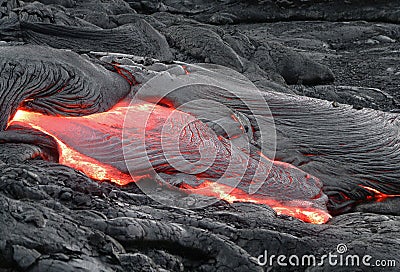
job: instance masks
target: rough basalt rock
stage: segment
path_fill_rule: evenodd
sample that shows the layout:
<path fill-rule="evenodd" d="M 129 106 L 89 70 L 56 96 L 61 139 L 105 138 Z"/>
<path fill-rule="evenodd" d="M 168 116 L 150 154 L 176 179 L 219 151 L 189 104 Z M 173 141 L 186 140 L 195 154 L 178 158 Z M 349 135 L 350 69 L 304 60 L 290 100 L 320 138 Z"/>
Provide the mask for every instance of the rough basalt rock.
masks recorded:
<path fill-rule="evenodd" d="M 211 62 L 200 66 L 221 76 L 227 70 L 214 68 L 212 63 L 222 64 L 241 72 L 233 74 L 236 82 L 246 76 L 261 90 L 274 116 L 277 133 L 276 159 L 289 163 L 320 178 L 330 199 L 329 208 L 334 217 L 324 225 L 308 224 L 289 216 L 279 215 L 267 205 L 248 203 L 229 203 L 206 196 L 183 194 L 176 189 L 164 193 L 165 201 L 177 198 L 186 205 L 214 201 L 212 205 L 200 209 L 178 208 L 159 204 L 140 190 L 140 183 L 119 186 L 107 181 L 91 180 L 84 173 L 58 163 L 59 153 L 55 139 L 35 129 L 14 125 L 0 135 L 0 270 L 9 271 L 326 271 L 397 271 L 400 263 L 399 226 L 399 101 L 400 70 L 398 53 L 400 36 L 398 1 L 357 0 L 311 1 L 296 0 L 246 1 L 186 1 L 164 0 L 151 1 L 45 0 L 36 1 L 0 0 L 1 117 L 3 130 L 21 101 L 27 109 L 53 114 L 62 114 L 83 115 L 108 109 L 127 93 L 137 91 L 159 73 L 174 70 L 172 77 L 184 75 L 193 62 Z M 371 264 L 378 260 L 387 260 L 387 266 L 333 266 L 326 262 L 320 266 L 282 266 L 277 263 L 259 265 L 256 258 L 273 255 L 315 256 L 318 263 L 329 253 L 344 257 L 372 255 Z M 170 97 L 176 107 L 199 97 L 217 101 L 234 109 L 235 117 L 249 127 L 255 122 L 236 101 L 209 89 L 198 87 L 179 91 Z M 223 128 L 204 120 L 220 136 L 224 135 Z M 248 131 L 246 135 L 253 135 L 254 147 L 260 144 L 258 132 Z M 78 92 L 93 106 L 83 104 L 74 98 Z M 232 118 L 226 117 L 226 127 L 235 128 Z M 49 45 L 59 49 L 41 48 L 32 44 Z M 339 244 L 345 245 L 346 252 L 338 253 Z M 153 179 L 147 179 L 141 182 L 157 185 Z M 33 96 L 16 96 L 34 92 Z M 64 52 L 65 48 L 79 53 Z"/>

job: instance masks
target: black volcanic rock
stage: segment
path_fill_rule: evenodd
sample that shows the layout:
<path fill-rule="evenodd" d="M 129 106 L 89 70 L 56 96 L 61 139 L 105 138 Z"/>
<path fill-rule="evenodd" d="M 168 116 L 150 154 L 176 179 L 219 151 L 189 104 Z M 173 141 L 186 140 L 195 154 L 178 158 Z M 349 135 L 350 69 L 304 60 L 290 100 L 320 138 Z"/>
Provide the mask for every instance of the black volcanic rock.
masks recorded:
<path fill-rule="evenodd" d="M 234 50 L 225 43 L 218 34 L 209 29 L 198 26 L 191 26 L 179 25 L 177 26 L 170 26 L 166 31 L 166 35 L 169 39 L 172 46 L 176 47 L 182 51 L 203 62 L 210 62 L 232 68 L 240 72 L 243 71 L 243 64 L 240 58 Z"/>
<path fill-rule="evenodd" d="M 364 20 L 369 21 L 378 21 L 392 23 L 399 23 L 399 5 L 398 1 L 388 0 L 381 1 L 377 0 L 366 1 L 358 0 L 347 0 L 295 1 L 290 0 L 244 1 L 239 0 L 218 2 L 210 1 L 192 1 L 184 3 L 178 1 L 166 0 L 165 5 L 175 11 L 184 14 L 188 14 L 192 15 L 194 19 L 208 23 L 245 23 L 264 22 L 306 20 L 348 21 Z M 217 18 L 229 18 L 223 20 Z"/>
<path fill-rule="evenodd" d="M 104 30 L 100 29 L 61 26 L 49 24 L 37 23 L 29 23 L 25 22 L 21 23 L 22 33 L 23 31 L 24 41 L 34 44 L 41 45 L 47 45 L 58 48 L 72 49 L 78 51 L 107 51 L 107 48 L 114 48 L 115 52 L 132 54 L 145 55 L 166 61 L 171 60 L 172 56 L 168 45 L 164 37 L 161 35 L 145 21 L 142 20 L 135 23 L 121 26 L 117 28 Z"/>
<path fill-rule="evenodd" d="M 276 159 L 290 163 L 320 178 L 330 199 L 329 207 L 334 217 L 324 225 L 309 224 L 289 216 L 279 215 L 267 205 L 242 202 L 228 203 L 221 200 L 201 209 L 186 209 L 161 205 L 142 192 L 137 184 L 122 186 L 106 181 L 92 180 L 81 172 L 58 163 L 59 149 L 53 137 L 31 128 L 15 125 L 0 133 L 0 270 L 9 271 L 327 271 L 397 271 L 400 263 L 400 247 L 397 240 L 400 228 L 399 149 L 400 23 L 399 1 L 390 0 L 317 0 L 225 0 L 221 1 L 131 0 L 102 1 L 98 0 L 44 0 L 36 1 L 0 0 L 1 115 L 4 127 L 20 102 L 18 94 L 38 90 L 24 104 L 28 109 L 51 113 L 39 103 L 44 100 L 53 111 L 56 100 L 47 99 L 63 88 L 72 92 L 85 93 L 87 98 L 93 98 L 89 90 L 103 93 L 106 104 L 85 112 L 74 106 L 82 114 L 106 110 L 131 89 L 131 95 L 156 75 L 169 69 L 175 69 L 174 77 L 186 72 L 182 66 L 200 62 L 210 62 L 199 67 L 214 70 L 213 63 L 231 67 L 243 75 L 234 74 L 237 80 L 247 76 L 262 92 L 274 116 L 277 136 Z M 315 255 L 317 263 L 327 254 L 372 256 L 371 263 L 384 259 L 389 264 L 385 268 L 374 266 L 333 266 L 326 262 L 320 266 L 280 266 L 276 261 L 271 265 L 259 266 L 256 259 L 267 251 L 268 255 L 303 256 Z M 198 87 L 175 93 L 171 100 L 177 106 L 198 98 L 204 98 L 229 105 L 247 126 L 253 122 L 237 102 Z M 203 203 L 211 198 L 172 190 L 164 193 L 165 199 L 173 199 L 178 193 L 182 203 Z M 67 95 L 60 100 L 79 105 L 80 101 Z M 204 121 L 221 135 L 225 132 L 220 126 Z M 378 195 L 358 184 L 373 188 L 390 195 Z M 253 143 L 256 147 L 260 134 L 255 131 Z M 346 247 L 346 253 L 338 253 L 339 244 Z M 56 48 L 34 49 L 37 44 Z M 154 180 L 147 179 L 140 182 L 156 185 Z M 5 112 L 13 100 L 13 110 Z M 76 53 L 55 49 L 70 49 Z M 126 77 L 134 73 L 135 79 Z"/>
<path fill-rule="evenodd" d="M 4 130 L 19 107 L 52 115 L 60 115 L 64 112 L 71 116 L 81 116 L 109 109 L 130 92 L 130 84 L 121 76 L 108 70 L 101 65 L 84 58 L 73 52 L 65 50 L 58 50 L 48 47 L 34 46 L 0 46 L 1 53 L 0 60 L 3 65 L 1 71 L 2 76 L 1 105 L 3 111 L 0 120 L 0 128 Z M 75 99 L 78 91 L 80 98 L 86 97 L 86 103 Z"/>
<path fill-rule="evenodd" d="M 0 201 L 3 208 L 0 212 L 1 235 L 0 248 L 1 268 L 22 268 L 32 271 L 51 271 L 83 269 L 89 270 L 98 269 L 120 271 L 126 271 L 140 267 L 172 269 L 173 271 L 203 269 L 211 272 L 219 269 L 245 271 L 258 271 L 251 256 L 256 258 L 266 250 L 271 254 L 299 255 L 314 254 L 321 256 L 330 252 L 335 253 L 337 244 L 346 243 L 349 254 L 372 254 L 374 258 L 399 260 L 397 253 L 400 249 L 392 240 L 399 228 L 399 217 L 364 213 L 354 213 L 338 216 L 326 225 L 313 225 L 278 217 L 266 207 L 247 203 L 240 203 L 229 205 L 222 203 L 195 212 L 169 208 L 139 200 L 139 195 L 135 195 L 132 188 L 119 188 L 107 183 L 98 183 L 85 178 L 82 174 L 62 166 L 34 161 L 26 165 L 0 165 L 1 176 L 0 183 Z M 64 190 L 71 187 L 73 196 L 71 200 L 62 199 L 62 194 L 55 193 L 55 187 Z M 24 186 L 19 187 L 20 193 L 11 193 L 10 186 L 20 181 L 25 182 Z M 84 204 L 73 201 L 79 197 L 85 196 L 92 201 Z M 280 267 L 275 264 L 274 268 L 278 271 L 288 271 L 284 267 Z M 351 271 L 355 267 L 351 267 L 342 271 Z"/>

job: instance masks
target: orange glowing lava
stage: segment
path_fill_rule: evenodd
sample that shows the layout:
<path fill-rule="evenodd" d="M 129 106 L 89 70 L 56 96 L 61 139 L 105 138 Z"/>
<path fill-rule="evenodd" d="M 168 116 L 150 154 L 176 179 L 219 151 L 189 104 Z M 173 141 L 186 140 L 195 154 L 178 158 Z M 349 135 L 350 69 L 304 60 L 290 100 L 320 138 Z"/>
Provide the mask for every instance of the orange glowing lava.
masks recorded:
<path fill-rule="evenodd" d="M 186 185 L 183 188 L 188 190 L 193 193 L 214 197 L 225 200 L 230 203 L 237 202 L 247 202 L 267 205 L 271 207 L 276 211 L 278 215 L 288 215 L 299 219 L 305 222 L 316 224 L 322 224 L 327 222 L 331 217 L 331 215 L 325 211 L 311 207 L 306 207 L 292 206 L 288 203 L 285 205 L 282 203 L 273 199 L 261 198 L 250 195 L 243 191 L 237 188 L 233 188 L 223 184 L 209 181 L 205 181 L 199 187 L 193 187 Z"/>
<path fill-rule="evenodd" d="M 124 118 L 128 110 L 134 108 L 136 114 L 135 118 L 140 118 L 148 111 L 155 111 L 154 116 L 148 120 L 146 127 L 146 131 L 158 128 L 161 122 L 176 109 L 159 106 L 145 102 L 139 104 L 129 105 L 125 102 L 121 102 L 108 111 L 81 117 L 71 117 L 49 116 L 38 113 L 30 112 L 23 110 L 18 110 L 9 125 L 18 123 L 41 131 L 51 136 L 57 141 L 59 150 L 59 161 L 60 163 L 81 171 L 91 178 L 101 181 L 109 180 L 120 185 L 125 185 L 131 182 L 135 182 L 145 177 L 151 177 L 147 174 L 141 174 L 134 177 L 106 163 L 104 163 L 90 156 L 90 152 L 85 154 L 72 147 L 59 135 L 69 135 L 69 139 L 74 139 L 75 146 L 79 147 L 80 140 L 84 146 L 86 139 L 96 139 L 96 131 L 105 132 L 115 135 L 120 139 L 124 122 Z M 315 208 L 311 206 L 312 202 L 302 201 L 288 201 L 283 203 L 270 198 L 263 198 L 251 195 L 238 188 L 233 188 L 229 186 L 206 180 L 200 186 L 195 188 L 188 185 L 181 187 L 193 193 L 220 198 L 230 202 L 249 202 L 263 204 L 271 206 L 277 213 L 292 216 L 311 223 L 320 224 L 327 222 L 331 217 L 326 210 Z M 105 139 L 95 143 L 96 145 L 108 143 Z M 136 126 L 135 119 L 129 123 Z M 81 131 L 82 127 L 91 128 Z M 283 168 L 286 164 L 282 163 Z M 186 113 L 182 113 L 182 117 Z"/>
<path fill-rule="evenodd" d="M 377 202 L 380 202 L 386 200 L 387 198 L 400 197 L 400 194 L 387 194 L 383 193 L 376 189 L 366 186 L 359 184 L 359 186 L 375 194 L 372 196 L 367 196 L 367 200 L 373 200 Z"/>
<path fill-rule="evenodd" d="M 43 120 L 50 120 L 51 125 L 55 128 L 66 124 L 60 121 L 63 119 L 70 119 L 81 118 L 79 117 L 60 117 L 46 116 L 42 114 L 23 110 L 18 110 L 13 119 L 9 124 L 10 125 L 17 122 L 21 122 L 26 125 L 28 125 L 45 133 L 53 137 L 58 143 L 60 157 L 59 158 L 59 163 L 81 171 L 91 178 L 101 181 L 109 180 L 120 185 L 125 185 L 132 182 L 136 182 L 138 180 L 148 176 L 142 176 L 132 177 L 131 175 L 124 173 L 113 167 L 81 153 L 68 146 L 59 138 L 52 134 L 41 125 Z M 113 114 L 120 114 L 124 117 L 126 104 L 122 102 L 109 111 Z M 106 113 L 99 113 L 83 117 L 82 118 L 92 119 L 93 118 L 100 120 L 106 116 Z M 76 133 L 78 137 L 79 132 L 75 132 L 71 131 L 71 133 Z M 48 121 L 42 124 L 48 124 Z"/>

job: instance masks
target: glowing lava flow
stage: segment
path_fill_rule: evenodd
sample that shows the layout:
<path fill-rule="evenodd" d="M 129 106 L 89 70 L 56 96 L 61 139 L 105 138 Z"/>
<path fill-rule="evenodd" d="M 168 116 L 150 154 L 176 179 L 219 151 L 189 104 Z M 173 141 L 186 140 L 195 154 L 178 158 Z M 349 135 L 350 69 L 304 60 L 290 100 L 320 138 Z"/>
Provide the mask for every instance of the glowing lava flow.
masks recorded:
<path fill-rule="evenodd" d="M 122 131 L 125 117 L 128 111 L 133 109 L 135 120 L 128 121 L 128 126 L 132 126 L 134 132 L 144 129 L 149 133 L 149 137 L 153 137 L 150 143 L 158 160 L 163 151 L 156 143 L 159 136 L 159 129 L 174 109 L 158 106 L 154 107 L 154 104 L 144 102 L 128 106 L 126 103 L 119 103 L 112 109 L 106 112 L 80 117 L 58 117 L 20 110 L 16 114 L 9 125 L 17 123 L 37 129 L 51 136 L 57 141 L 59 148 L 59 162 L 83 172 L 88 176 L 99 181 L 109 180 L 120 185 L 125 185 L 131 182 L 135 182 L 144 177 L 151 177 L 140 164 L 144 153 L 135 151 L 138 175 L 133 177 L 127 173 L 122 150 Z M 228 185 L 207 180 L 207 176 L 213 177 L 219 169 L 224 170 L 225 155 L 220 160 L 217 165 L 203 176 L 201 185 L 194 187 L 184 183 L 181 188 L 190 192 L 220 198 L 232 203 L 236 201 L 257 203 L 269 205 L 279 214 L 289 215 L 310 223 L 321 224 L 327 222 L 331 217 L 326 210 L 313 207 L 312 203 L 322 196 L 318 195 L 319 186 L 311 182 L 313 178 L 298 169 L 290 168 L 286 163 L 274 162 L 280 173 L 286 169 L 289 173 L 298 173 L 299 178 L 295 183 L 289 175 L 290 181 L 288 187 L 282 187 L 279 182 L 279 175 L 275 175 L 276 181 L 269 190 L 274 190 L 278 198 L 280 194 L 290 197 L 293 190 L 301 193 L 301 188 L 307 189 L 309 195 L 300 193 L 296 199 L 282 202 L 274 199 L 272 192 L 269 196 L 247 194 L 242 188 L 234 188 Z M 218 136 L 207 134 L 209 130 L 204 130 L 204 123 L 197 123 L 198 127 L 192 127 L 203 131 L 194 138 L 190 138 L 188 147 L 192 150 L 195 139 L 202 141 L 208 138 L 209 142 Z M 175 133 L 180 120 L 187 118 L 188 114 L 178 111 L 177 117 L 172 124 L 170 133 Z M 156 171 L 174 174 L 172 166 L 164 163 L 154 166 Z M 144 118 L 149 111 L 153 111 L 144 128 L 137 124 L 136 120 Z M 312 190 L 306 186 L 316 186 L 316 193 Z M 216 147 L 224 146 L 216 140 Z M 188 155 L 196 156 L 194 151 Z M 176 141 L 171 144 L 176 146 Z M 135 136 L 140 137 L 140 133 Z M 213 145 L 209 145 L 212 150 Z M 97 151 L 93 151 L 96 147 Z"/>
<path fill-rule="evenodd" d="M 372 196 L 367 196 L 367 200 L 374 200 L 378 202 L 384 201 L 385 199 L 390 198 L 396 197 L 400 197 L 400 194 L 387 194 L 383 193 L 376 189 L 366 186 L 359 184 L 359 186 L 375 194 Z"/>
<path fill-rule="evenodd" d="M 100 181 L 109 180 L 120 185 L 125 185 L 129 183 L 134 182 L 146 176 L 141 176 L 133 177 L 130 175 L 122 172 L 116 168 L 85 155 L 68 146 L 60 139 L 46 130 L 41 124 L 41 120 L 46 119 L 52 120 L 53 129 L 65 124 L 59 121 L 61 119 L 73 119 L 78 117 L 58 117 L 46 116 L 40 113 L 30 112 L 22 110 L 18 110 L 10 124 L 10 125 L 17 122 L 21 122 L 41 131 L 42 131 L 51 136 L 58 142 L 60 156 L 59 159 L 59 163 L 84 172 L 87 176 Z M 117 114 L 121 109 L 122 105 L 117 105 L 112 111 Z M 99 114 L 93 114 L 99 116 L 104 115 L 104 112 Z M 86 118 L 94 118 L 90 116 Z M 122 111 L 121 114 L 126 112 Z"/>
<path fill-rule="evenodd" d="M 226 185 L 210 181 L 206 181 L 197 187 L 193 187 L 186 185 L 182 187 L 193 193 L 216 197 L 224 200 L 230 203 L 237 202 L 247 202 L 267 205 L 273 208 L 278 215 L 288 215 L 299 219 L 305 222 L 316 224 L 322 224 L 327 222 L 332 217 L 327 212 L 313 207 L 300 207 L 293 205 L 296 203 L 286 203 L 286 205 L 276 200 L 265 198 L 261 198 L 247 194 L 246 192 L 237 188 L 232 189 L 232 188 Z"/>

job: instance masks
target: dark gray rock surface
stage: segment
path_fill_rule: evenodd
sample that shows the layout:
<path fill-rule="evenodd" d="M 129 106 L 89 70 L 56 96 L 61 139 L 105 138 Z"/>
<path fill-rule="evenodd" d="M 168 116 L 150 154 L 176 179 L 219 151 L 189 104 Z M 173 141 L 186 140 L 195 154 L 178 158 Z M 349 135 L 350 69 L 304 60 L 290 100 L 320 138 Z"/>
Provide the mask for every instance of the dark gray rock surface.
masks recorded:
<path fill-rule="evenodd" d="M 323 1 L 287 0 L 253 1 L 227 0 L 222 1 L 130 0 L 99 1 L 70 0 L 0 1 L 0 54 L 1 66 L 1 95 L 2 129 L 24 97 L 17 97 L 23 91 L 38 90 L 39 83 L 28 79 L 32 73 L 36 79 L 42 79 L 51 71 L 55 73 L 43 82 L 54 87 L 34 94 L 38 101 L 25 101 L 27 108 L 40 110 L 40 101 L 55 93 L 58 85 L 83 92 L 91 99 L 90 91 L 99 86 L 108 103 L 89 108 L 89 112 L 106 110 L 129 90 L 129 84 L 144 83 L 173 62 L 219 64 L 233 69 L 248 77 L 260 90 L 278 92 L 267 100 L 276 115 L 278 131 L 277 158 L 324 178 L 324 190 L 330 198 L 335 216 L 325 225 L 309 224 L 288 216 L 279 216 L 268 206 L 249 203 L 229 203 L 221 201 L 202 209 L 171 208 L 157 203 L 142 193 L 136 184 L 125 186 L 92 180 L 77 170 L 59 164 L 55 140 L 40 132 L 13 127 L 19 134 L 0 132 L 0 271 L 348 271 L 398 271 L 400 263 L 400 224 L 399 197 L 390 197 L 367 202 L 374 194 L 355 186 L 359 183 L 375 186 L 389 194 L 399 194 L 399 169 L 398 116 L 400 96 L 400 53 L 399 1 L 345 0 Z M 276 261 L 271 265 L 259 266 L 256 259 L 266 251 L 271 255 L 315 255 L 318 263 L 326 254 L 371 256 L 371 265 L 377 260 L 395 261 L 398 267 L 333 266 L 326 262 L 320 266 L 279 266 Z M 135 82 L 127 71 L 116 70 L 111 55 L 89 51 L 114 52 L 140 56 L 133 62 L 129 56 L 118 58 L 119 64 L 137 68 Z M 57 50 L 49 49 L 45 54 L 29 45 L 42 45 L 75 51 L 69 59 L 60 62 Z M 208 197 L 186 194 L 182 201 L 201 202 Z M 347 252 L 338 254 L 338 244 L 346 244 Z M 8 80 L 17 72 L 21 73 L 14 83 Z M 191 98 L 202 95 L 201 91 L 192 93 Z M 166 194 L 166 198 L 178 193 L 172 190 Z M 347 195 L 362 201 L 355 204 Z M 184 101 L 185 97 L 177 97 L 174 102 Z M 66 96 L 63 101 L 75 102 Z M 10 96 L 14 99 L 10 110 Z M 46 54 L 47 62 L 41 60 Z"/>

